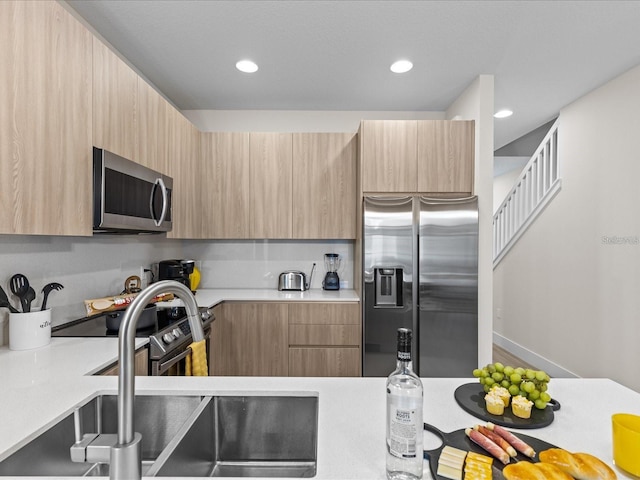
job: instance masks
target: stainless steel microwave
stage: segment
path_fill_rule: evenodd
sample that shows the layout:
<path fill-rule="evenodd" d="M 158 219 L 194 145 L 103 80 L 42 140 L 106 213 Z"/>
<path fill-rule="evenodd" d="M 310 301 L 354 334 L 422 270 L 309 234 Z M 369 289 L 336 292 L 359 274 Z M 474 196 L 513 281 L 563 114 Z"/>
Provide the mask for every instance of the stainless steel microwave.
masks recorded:
<path fill-rule="evenodd" d="M 94 147 L 93 152 L 93 174 L 94 214 L 93 229 L 94 233 L 158 233 L 171 231 L 172 226 L 171 197 L 174 179 L 108 151 Z"/>

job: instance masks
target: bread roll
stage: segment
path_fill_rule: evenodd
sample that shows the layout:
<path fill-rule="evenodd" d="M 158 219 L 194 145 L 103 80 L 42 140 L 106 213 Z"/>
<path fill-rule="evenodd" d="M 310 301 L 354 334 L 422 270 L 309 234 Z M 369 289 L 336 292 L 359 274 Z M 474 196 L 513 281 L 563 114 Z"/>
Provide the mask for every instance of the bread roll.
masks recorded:
<path fill-rule="evenodd" d="M 506 480 L 573 480 L 573 478 L 554 465 L 550 464 L 534 463 L 523 461 L 516 463 L 507 465 L 503 470 L 503 475 Z"/>
<path fill-rule="evenodd" d="M 577 480 L 610 480 L 618 478 L 613 470 L 601 461 L 592 455 L 580 453 L 578 454 L 573 454 L 565 450 L 556 448 L 543 451 L 539 453 L 539 458 L 541 462 L 555 465 L 565 472 L 573 477 Z"/>

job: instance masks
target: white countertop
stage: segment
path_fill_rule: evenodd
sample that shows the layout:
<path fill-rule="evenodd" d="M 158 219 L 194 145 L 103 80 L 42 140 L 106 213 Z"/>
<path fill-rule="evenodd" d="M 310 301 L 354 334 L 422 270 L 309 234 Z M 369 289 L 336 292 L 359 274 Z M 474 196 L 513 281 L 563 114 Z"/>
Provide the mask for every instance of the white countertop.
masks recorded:
<path fill-rule="evenodd" d="M 136 377 L 137 393 L 177 392 L 198 395 L 279 392 L 319 392 L 318 468 L 316 479 L 385 479 L 385 378 L 288 378 L 266 377 Z M 85 399 L 98 393 L 115 393 L 117 385 L 117 377 L 94 377 L 86 375 L 105 366 L 116 357 L 116 339 L 54 338 L 49 346 L 34 350 L 20 352 L 10 351 L 6 346 L 0 348 L 0 383 L 2 387 L 0 398 L 0 460 L 52 425 Z M 590 452 L 612 465 L 610 416 L 614 412 L 640 413 L 640 394 L 607 379 L 551 379 L 550 392 L 563 404 L 550 427 L 522 432 L 569 450 Z M 425 379 L 424 420 L 447 433 L 480 422 L 455 404 L 453 392 L 460 385 L 475 379 Z M 425 449 L 433 449 L 440 444 L 428 432 L 425 436 Z"/>
<path fill-rule="evenodd" d="M 296 392 L 318 392 L 319 398 L 318 460 L 316 480 L 352 479 L 385 479 L 385 378 L 294 378 L 270 377 L 136 377 L 136 393 L 154 394 L 177 392 L 188 395 L 291 393 Z M 90 376 L 112 363 L 117 357 L 117 338 L 53 338 L 50 345 L 30 351 L 10 351 L 7 346 L 0 347 L 0 461 L 68 414 L 73 407 L 98 394 L 117 392 L 117 377 Z M 520 431 L 571 451 L 589 452 L 613 466 L 611 447 L 611 415 L 617 412 L 640 413 L 640 394 L 608 379 L 554 379 L 549 384 L 550 392 L 562 405 L 551 425 L 541 429 Z M 424 378 L 424 420 L 446 433 L 473 425 L 481 421 L 461 409 L 454 400 L 454 391 L 460 384 L 477 381 L 471 377 L 460 379 Z M 199 305 L 210 307 L 224 301 L 359 301 L 353 290 L 342 290 L 337 292 L 311 291 L 294 293 L 262 290 L 199 290 L 197 296 Z M 437 448 L 440 443 L 433 434 L 425 433 L 425 449 Z M 432 478 L 425 461 L 425 479 Z M 137 347 L 143 344 L 145 340 L 137 340 Z"/>
<path fill-rule="evenodd" d="M 327 291 L 320 289 L 313 289 L 302 292 L 298 291 L 279 291 L 276 289 L 198 289 L 195 296 L 199 307 L 212 307 L 224 301 L 233 302 L 345 302 L 358 302 L 359 298 L 355 290 L 351 289 L 345 289 L 334 291 Z M 159 302 L 157 306 L 162 307 L 182 305 L 181 299 L 176 299 L 170 302 Z"/>

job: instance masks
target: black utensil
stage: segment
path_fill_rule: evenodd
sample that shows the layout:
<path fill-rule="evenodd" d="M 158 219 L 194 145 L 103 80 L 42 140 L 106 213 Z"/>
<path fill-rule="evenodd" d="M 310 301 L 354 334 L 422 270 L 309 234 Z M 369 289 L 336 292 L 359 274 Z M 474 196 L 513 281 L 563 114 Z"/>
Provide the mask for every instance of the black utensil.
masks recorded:
<path fill-rule="evenodd" d="M 42 291 L 44 295 L 41 310 L 42 311 L 46 309 L 46 306 L 48 297 L 52 290 L 61 290 L 65 287 L 59 283 L 53 282 L 46 285 L 45 286 Z"/>
<path fill-rule="evenodd" d="M 2 287 L 0 287 L 0 307 L 8 308 L 11 313 L 19 313 L 19 312 L 16 308 L 12 306 L 8 299 L 8 297 L 6 293 Z"/>
<path fill-rule="evenodd" d="M 31 310 L 31 303 L 35 300 L 36 296 L 36 293 L 34 289 L 30 286 L 26 294 L 23 298 L 23 311 L 28 314 Z"/>
<path fill-rule="evenodd" d="M 16 274 L 11 277 L 10 282 L 10 286 L 11 292 L 19 298 L 22 305 L 23 312 L 27 312 L 26 308 L 30 308 L 26 304 L 25 296 L 26 296 L 29 290 L 30 286 L 29 282 L 25 275 L 21 274 Z"/>

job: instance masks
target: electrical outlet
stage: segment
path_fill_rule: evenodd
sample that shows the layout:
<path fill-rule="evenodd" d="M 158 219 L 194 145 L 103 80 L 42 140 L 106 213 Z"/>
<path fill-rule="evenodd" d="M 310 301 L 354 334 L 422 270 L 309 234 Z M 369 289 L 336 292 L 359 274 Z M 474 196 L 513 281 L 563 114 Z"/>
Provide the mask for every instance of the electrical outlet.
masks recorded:
<path fill-rule="evenodd" d="M 138 276 L 140 277 L 141 281 L 141 288 L 146 288 L 149 284 L 149 272 L 150 274 L 148 267 L 142 266 L 140 266 L 140 270 Z"/>

